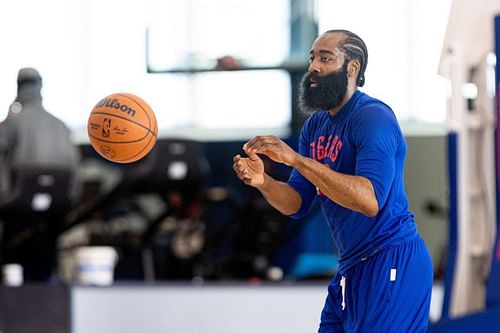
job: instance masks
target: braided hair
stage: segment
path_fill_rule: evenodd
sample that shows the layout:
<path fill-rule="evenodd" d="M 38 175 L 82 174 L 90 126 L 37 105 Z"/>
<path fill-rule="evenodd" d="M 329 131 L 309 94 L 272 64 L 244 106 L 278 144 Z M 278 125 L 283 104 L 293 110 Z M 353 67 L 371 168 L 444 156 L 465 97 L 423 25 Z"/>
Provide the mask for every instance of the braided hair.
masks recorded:
<path fill-rule="evenodd" d="M 357 35 L 347 30 L 338 29 L 334 30 L 328 30 L 327 33 L 341 33 L 346 37 L 341 41 L 340 46 L 343 50 L 347 56 L 349 60 L 353 59 L 357 59 L 360 63 L 361 67 L 357 79 L 357 85 L 361 87 L 365 84 L 365 75 L 364 75 L 368 60 L 368 53 L 366 45 L 362 39 Z"/>

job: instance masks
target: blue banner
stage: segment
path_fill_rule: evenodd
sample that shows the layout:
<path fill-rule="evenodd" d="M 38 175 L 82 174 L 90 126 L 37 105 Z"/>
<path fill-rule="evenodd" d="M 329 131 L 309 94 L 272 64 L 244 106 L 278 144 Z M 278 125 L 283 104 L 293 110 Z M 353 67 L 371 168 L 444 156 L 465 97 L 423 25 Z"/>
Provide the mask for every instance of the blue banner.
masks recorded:
<path fill-rule="evenodd" d="M 500 72 L 498 64 L 498 60 L 500 59 L 500 15 L 495 17 L 494 24 L 495 52 L 497 60 L 496 72 L 496 107 L 495 105 L 497 123 L 496 130 L 496 140 L 495 144 L 496 158 L 496 220 L 497 227 L 496 240 L 492 255 L 491 270 L 488 280 L 486 300 L 487 302 L 487 307 L 500 307 L 500 217 L 499 213 L 500 201 L 500 188 L 499 184 L 500 176 L 500 165 L 499 161 L 500 153 L 500 138 L 499 134 L 500 122 Z"/>

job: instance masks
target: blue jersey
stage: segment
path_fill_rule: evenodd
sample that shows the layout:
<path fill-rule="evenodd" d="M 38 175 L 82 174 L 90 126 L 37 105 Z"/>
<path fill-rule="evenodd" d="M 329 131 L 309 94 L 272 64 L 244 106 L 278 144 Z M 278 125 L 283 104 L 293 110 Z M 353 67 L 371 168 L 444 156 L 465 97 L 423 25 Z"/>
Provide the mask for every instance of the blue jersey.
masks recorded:
<path fill-rule="evenodd" d="M 343 207 L 334 202 L 324 195 L 311 183 L 294 168 L 287 183 L 298 192 L 302 199 L 302 206 L 292 217 L 299 218 L 307 213 L 314 198 L 318 198 L 325 218 L 330 228 L 333 239 L 338 248 L 340 269 L 346 269 L 365 258 L 369 257 L 385 247 L 401 244 L 417 236 L 417 230 L 412 213 L 408 209 L 408 200 L 404 188 L 404 163 L 407 149 L 405 140 L 393 111 L 386 104 L 357 90 L 346 105 L 333 117 L 328 111 L 318 111 L 306 120 L 300 136 L 299 149 L 300 154 L 327 165 L 333 170 L 345 174 L 365 177 L 371 181 L 378 201 L 379 211 L 376 216 L 370 217 Z"/>

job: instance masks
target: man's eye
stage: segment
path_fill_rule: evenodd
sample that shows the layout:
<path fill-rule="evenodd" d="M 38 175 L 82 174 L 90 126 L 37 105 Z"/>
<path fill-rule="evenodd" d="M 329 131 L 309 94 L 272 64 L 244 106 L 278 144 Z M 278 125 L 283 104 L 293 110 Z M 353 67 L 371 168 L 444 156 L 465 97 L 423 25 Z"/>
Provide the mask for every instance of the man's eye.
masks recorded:
<path fill-rule="evenodd" d="M 321 61 L 326 62 L 332 61 L 331 60 L 331 58 L 326 57 L 322 57 L 321 60 Z"/>

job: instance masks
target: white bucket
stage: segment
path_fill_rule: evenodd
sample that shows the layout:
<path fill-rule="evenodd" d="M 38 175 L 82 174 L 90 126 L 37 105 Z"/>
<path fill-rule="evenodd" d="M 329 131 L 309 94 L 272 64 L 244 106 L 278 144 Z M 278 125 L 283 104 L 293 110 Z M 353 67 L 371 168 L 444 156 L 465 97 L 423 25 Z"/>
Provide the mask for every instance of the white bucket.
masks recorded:
<path fill-rule="evenodd" d="M 2 268 L 2 277 L 3 283 L 5 286 L 16 287 L 23 285 L 24 280 L 23 275 L 23 267 L 19 264 L 5 264 Z"/>
<path fill-rule="evenodd" d="M 117 252 L 113 247 L 105 246 L 87 246 L 76 249 L 75 256 L 75 264 L 76 282 L 80 284 L 87 285 L 107 286 L 113 284 L 114 274 L 114 268 L 118 258 Z"/>

